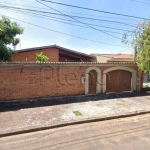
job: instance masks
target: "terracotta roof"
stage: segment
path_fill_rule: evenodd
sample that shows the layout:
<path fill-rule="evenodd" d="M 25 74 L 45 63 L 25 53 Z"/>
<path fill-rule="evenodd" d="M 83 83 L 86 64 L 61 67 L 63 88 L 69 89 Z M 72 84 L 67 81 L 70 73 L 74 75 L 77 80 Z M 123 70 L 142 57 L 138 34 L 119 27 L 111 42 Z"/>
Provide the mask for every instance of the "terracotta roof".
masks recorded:
<path fill-rule="evenodd" d="M 132 54 L 123 54 L 120 53 L 116 54 L 90 54 L 96 56 L 97 55 L 98 56 L 102 56 L 112 58 L 124 59 L 128 58 L 129 59 L 133 59 L 134 57 L 134 55 Z"/>
<path fill-rule="evenodd" d="M 56 48 L 63 51 L 68 52 L 75 54 L 81 55 L 87 57 L 92 58 L 92 56 L 87 54 L 76 51 L 66 48 L 56 45 L 50 45 L 48 46 L 36 47 L 24 49 L 18 50 L 15 51 L 19 53 L 24 52 L 33 51 L 42 49 L 55 48 Z"/>

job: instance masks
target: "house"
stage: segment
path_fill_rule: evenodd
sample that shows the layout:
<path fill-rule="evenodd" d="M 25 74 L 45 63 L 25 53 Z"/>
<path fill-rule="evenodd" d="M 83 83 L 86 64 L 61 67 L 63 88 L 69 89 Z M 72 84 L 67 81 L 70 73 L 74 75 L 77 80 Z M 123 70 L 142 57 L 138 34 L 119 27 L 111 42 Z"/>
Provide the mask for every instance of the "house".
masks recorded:
<path fill-rule="evenodd" d="M 72 50 L 67 48 L 61 47 L 57 45 L 49 45 L 51 46 L 46 46 L 30 48 L 18 50 L 14 51 L 17 52 L 13 55 L 12 60 L 12 61 L 27 62 L 36 61 L 36 53 L 40 53 L 41 52 L 48 57 L 50 62 L 103 62 L 107 63 L 112 62 L 134 62 L 134 56 L 131 54 L 120 54 L 122 53 L 116 54 L 92 54 L 90 55 Z"/>
<path fill-rule="evenodd" d="M 91 62 L 92 56 L 89 55 L 84 53 L 79 52 L 62 47 L 55 45 L 49 45 L 51 46 L 46 46 L 38 47 L 23 49 L 15 51 L 16 53 L 13 55 L 12 60 L 13 61 L 26 62 L 36 61 L 36 53 L 40 53 L 41 52 L 48 57 L 50 62 Z"/>
<path fill-rule="evenodd" d="M 46 97 L 66 96 L 83 95 L 99 94 L 123 92 L 136 92 L 141 91 L 143 82 L 143 72 L 139 70 L 137 64 L 133 62 L 134 58 L 132 54 L 95 54 L 89 55 L 79 52 L 75 51 L 55 45 L 39 47 L 24 49 L 16 51 L 17 52 L 12 59 L 17 62 L 7 63 L 0 62 L 0 80 L 1 84 L 0 91 L 0 100 L 9 100 L 24 99 Z M 31 63 L 36 61 L 36 54 L 41 52 L 49 58 L 50 63 Z"/>
<path fill-rule="evenodd" d="M 134 55 L 130 54 L 123 54 L 120 53 L 116 54 L 91 54 L 92 57 L 93 55 L 93 61 L 102 62 L 134 62 Z"/>

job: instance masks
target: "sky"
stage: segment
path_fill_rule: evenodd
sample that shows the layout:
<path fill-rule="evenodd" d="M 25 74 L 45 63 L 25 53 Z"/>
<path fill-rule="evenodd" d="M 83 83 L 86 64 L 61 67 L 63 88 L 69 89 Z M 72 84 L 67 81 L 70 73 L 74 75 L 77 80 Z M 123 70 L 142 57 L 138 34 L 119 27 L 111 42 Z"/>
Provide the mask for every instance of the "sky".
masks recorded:
<path fill-rule="evenodd" d="M 11 21 L 16 21 L 20 26 L 24 28 L 24 34 L 17 36 L 22 41 L 18 44 L 16 49 L 20 49 L 52 45 L 54 44 L 77 51 L 89 54 L 94 53 L 133 53 L 133 48 L 129 45 L 125 45 L 121 43 L 122 36 L 124 32 L 130 31 L 134 30 L 138 23 L 142 22 L 144 20 L 133 18 L 120 16 L 116 15 L 112 15 L 105 13 L 86 10 L 69 7 L 64 6 L 38 0 L 45 5 L 39 3 L 35 0 L 0 0 L 0 15 L 4 15 L 7 17 L 11 17 Z M 146 0 L 51 0 L 57 2 L 84 7 L 115 13 L 146 18 L 150 18 L 150 1 Z M 22 12 L 22 9 L 29 9 L 48 12 L 53 13 L 53 14 L 47 14 L 39 12 L 38 16 L 27 12 Z M 18 11 L 12 9 L 4 7 L 4 5 L 11 7 L 17 7 L 22 8 Z M 96 20 L 86 19 L 80 17 L 93 18 Z M 92 41 L 85 40 L 77 38 L 76 37 L 87 39 L 92 40 Z M 19 20 L 24 21 L 30 24 L 18 21 Z M 63 17 L 60 13 L 66 14 Z M 49 16 L 51 17 L 40 16 L 45 15 Z M 71 16 L 79 16 L 78 17 L 68 17 Z M 77 37 L 68 36 L 67 35 L 72 35 Z M 32 11 L 33 14 L 38 12 Z M 56 32 L 50 31 L 55 29 Z M 57 33 L 58 31 L 65 34 Z M 55 11 L 50 8 L 52 8 L 58 11 Z M 72 24 L 66 24 L 66 22 L 70 23 Z M 43 27 L 43 28 L 36 27 L 38 26 Z M 139 3 L 143 1 L 145 3 Z M 60 14 L 58 15 L 54 14 L 55 13 Z M 116 22 L 122 22 L 120 23 L 114 23 Z M 29 24 L 37 25 L 35 26 L 31 25 Z M 74 26 L 78 24 L 80 26 Z M 42 29 L 46 27 L 48 29 Z M 117 29 L 111 29 L 115 27 Z M 97 42 L 91 42 L 93 41 L 99 41 Z M 149 4 L 144 4 L 148 2 Z M 18 20 L 13 20 L 17 18 Z M 132 39 L 132 37 L 129 38 Z"/>

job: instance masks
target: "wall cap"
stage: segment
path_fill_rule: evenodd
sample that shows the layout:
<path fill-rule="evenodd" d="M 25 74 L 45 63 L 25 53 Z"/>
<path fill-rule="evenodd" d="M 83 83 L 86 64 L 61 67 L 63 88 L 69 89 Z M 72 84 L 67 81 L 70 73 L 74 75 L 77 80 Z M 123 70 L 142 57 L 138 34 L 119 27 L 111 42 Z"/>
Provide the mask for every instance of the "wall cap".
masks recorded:
<path fill-rule="evenodd" d="M 40 63 L 32 61 L 26 62 L 12 61 L 14 62 L 0 62 L 0 64 L 35 64 L 39 65 L 44 64 L 80 64 L 78 65 L 85 64 L 128 64 L 137 65 L 137 63 L 131 62 L 106 62 L 108 63 L 102 62 L 44 62 Z"/>

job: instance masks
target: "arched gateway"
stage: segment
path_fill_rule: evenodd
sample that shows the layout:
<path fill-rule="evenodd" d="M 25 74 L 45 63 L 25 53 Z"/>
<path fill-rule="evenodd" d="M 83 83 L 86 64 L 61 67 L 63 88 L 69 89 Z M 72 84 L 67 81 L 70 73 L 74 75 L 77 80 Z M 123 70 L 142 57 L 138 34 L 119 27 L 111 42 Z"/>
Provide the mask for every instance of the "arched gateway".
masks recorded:
<path fill-rule="evenodd" d="M 101 83 L 101 70 L 97 67 L 90 67 L 86 70 L 85 75 L 86 80 L 85 83 L 85 92 L 86 96 L 88 94 L 96 94 L 100 93 Z"/>
<path fill-rule="evenodd" d="M 132 91 L 136 90 L 136 71 L 133 69 L 126 67 L 111 67 L 113 68 L 106 69 L 103 73 L 103 93 L 110 92 L 115 92 L 128 91 Z"/>

